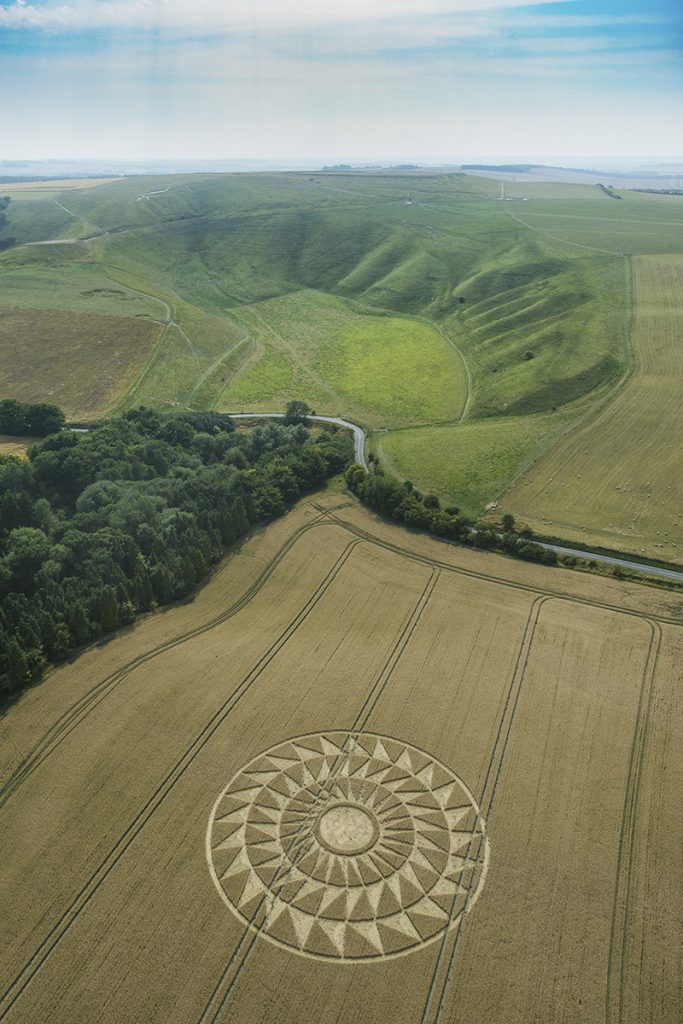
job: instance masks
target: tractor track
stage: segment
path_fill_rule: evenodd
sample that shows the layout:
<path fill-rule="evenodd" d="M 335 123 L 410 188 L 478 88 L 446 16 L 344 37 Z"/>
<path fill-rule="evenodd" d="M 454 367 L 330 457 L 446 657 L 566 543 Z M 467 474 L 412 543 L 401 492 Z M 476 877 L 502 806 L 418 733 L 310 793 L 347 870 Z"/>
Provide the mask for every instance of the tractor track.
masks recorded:
<path fill-rule="evenodd" d="M 214 714 L 209 721 L 177 760 L 137 815 L 107 854 L 0 998 L 0 1021 L 5 1019 L 19 999 L 130 847 L 133 842 L 217 730 L 305 620 L 326 592 L 355 548 L 361 541 L 350 542 L 296 616 L 290 622 Z"/>
<path fill-rule="evenodd" d="M 410 642 L 435 589 L 440 573 L 434 568 L 413 610 L 409 615 L 364 700 L 349 732 L 354 737 L 361 735 L 385 691 L 393 674 Z M 267 920 L 267 916 L 256 923 L 265 902 L 264 896 L 253 912 L 250 923 L 245 929 L 198 1019 L 197 1024 L 216 1024 L 227 1005 L 244 968 Z M 306 848 L 304 844 L 314 828 L 319 813 L 327 794 L 314 803 L 314 813 L 309 820 L 305 821 L 297 834 L 298 847 L 303 852 Z M 338 777 L 348 757 L 340 754 L 335 760 L 323 787 L 326 791 Z M 286 884 L 294 866 L 301 857 L 300 853 L 280 878 L 276 877 L 280 889 Z M 243 953 L 239 953 L 242 945 L 248 939 Z"/>
<path fill-rule="evenodd" d="M 517 707 L 524 682 L 536 629 L 543 604 L 552 598 L 540 595 L 532 603 L 527 618 L 488 765 L 479 802 L 480 809 L 488 826 Z M 453 934 L 448 928 L 444 931 L 419 1024 L 425 1024 L 430 1018 L 438 987 L 438 978 L 442 975 L 441 988 L 432 1019 L 434 1024 L 439 1024 L 452 978 L 464 921 L 473 892 L 472 887 L 476 872 L 472 871 L 463 908 Z M 482 851 L 484 837 L 473 832 L 465 853 L 466 860 L 474 854 L 477 863 Z M 458 894 L 456 890 L 448 917 L 454 919 Z M 447 950 L 451 943 L 450 954 Z"/>
<path fill-rule="evenodd" d="M 196 628 L 162 643 L 138 656 L 104 679 L 68 708 L 34 746 L 0 789 L 0 809 L 16 791 L 40 765 L 87 716 L 104 699 L 134 670 L 156 657 L 217 627 L 242 610 L 258 593 L 283 559 L 302 535 L 315 526 L 323 516 L 319 515 L 315 520 L 294 532 L 243 595 L 226 610 Z"/>
<path fill-rule="evenodd" d="M 661 647 L 662 631 L 658 622 L 649 621 L 652 632 L 643 674 L 636 721 L 630 753 L 618 849 L 607 974 L 605 1013 L 606 1024 L 621 1024 L 624 1020 L 624 1009 L 627 974 L 627 948 L 630 926 L 634 854 L 643 762 L 648 739 L 654 682 Z"/>

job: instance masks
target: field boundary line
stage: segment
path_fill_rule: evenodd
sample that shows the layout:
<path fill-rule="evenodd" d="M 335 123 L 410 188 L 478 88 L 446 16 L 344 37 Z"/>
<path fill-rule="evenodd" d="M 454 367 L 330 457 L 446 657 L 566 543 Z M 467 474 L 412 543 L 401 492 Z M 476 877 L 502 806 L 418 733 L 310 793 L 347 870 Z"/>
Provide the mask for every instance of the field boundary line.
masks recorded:
<path fill-rule="evenodd" d="M 165 343 L 172 329 L 176 329 L 181 337 L 186 343 L 198 369 L 201 367 L 199 357 L 193 343 L 176 317 L 176 311 L 172 303 L 155 292 L 143 289 L 129 284 L 124 280 L 117 279 L 113 274 L 108 275 L 116 283 L 122 285 L 131 291 L 144 295 L 162 305 L 165 314 L 164 329 L 150 355 L 142 367 L 136 378 L 126 390 L 108 410 L 108 415 L 118 412 L 131 402 L 139 389 L 148 379 L 157 366 L 160 359 L 166 347 Z M 98 265 L 118 272 L 126 277 L 130 272 L 112 263 L 99 262 Z"/>
<path fill-rule="evenodd" d="M 499 584 L 519 591 L 542 595 L 615 612 L 648 621 L 650 620 L 683 628 L 683 619 L 638 611 L 609 603 L 566 593 L 562 591 L 552 591 L 543 587 L 519 582 L 454 565 L 398 546 L 389 541 L 383 541 L 375 535 L 334 515 L 334 510 L 328 510 L 327 518 L 341 527 L 371 543 L 425 565 L 433 565 L 445 571 L 471 578 Z M 434 537 L 425 535 L 428 539 L 439 541 Z M 316 503 L 315 508 L 324 508 Z M 441 541 L 448 544 L 452 542 Z"/>
<path fill-rule="evenodd" d="M 228 609 L 192 630 L 170 639 L 143 653 L 103 680 L 84 695 L 62 714 L 32 749 L 0 788 L 0 810 L 17 789 L 43 761 L 89 713 L 121 682 L 133 671 L 150 660 L 222 624 L 243 609 L 258 593 L 284 558 L 301 536 L 317 525 L 322 516 L 318 516 L 314 521 L 296 530 L 281 547 L 252 584 L 247 589 Z"/>
<path fill-rule="evenodd" d="M 314 609 L 339 573 L 354 549 L 363 541 L 351 541 L 300 610 L 213 715 L 169 771 L 140 811 L 96 869 L 0 998 L 0 1021 L 3 1020 L 108 877 L 139 834 L 173 789 L 175 785 L 232 711 Z"/>
<path fill-rule="evenodd" d="M 624 1008 L 627 973 L 627 950 L 631 913 L 631 890 L 633 878 L 634 850 L 637 838 L 636 830 L 641 788 L 642 767 L 649 734 L 654 681 L 661 648 L 662 634 L 661 626 L 653 620 L 647 620 L 652 632 L 642 679 L 634 732 L 630 752 L 619 841 L 614 892 L 605 999 L 605 1024 L 622 1023 L 624 1019 Z"/>
<path fill-rule="evenodd" d="M 486 824 L 486 833 L 476 836 L 473 830 L 464 855 L 467 860 L 474 855 L 476 864 L 484 847 L 494 800 L 526 672 L 542 606 L 553 598 L 546 596 L 537 596 L 532 602 L 526 621 L 497 731 L 478 803 Z M 448 929 L 444 931 L 422 1014 L 419 1024 L 426 1024 L 437 988 L 437 980 L 445 965 L 441 990 L 432 1023 L 439 1024 L 451 982 L 465 917 L 472 896 L 475 871 L 471 872 L 464 903 L 454 935 Z M 453 918 L 458 896 L 456 889 L 448 917 Z M 486 808 L 487 789 L 495 766 L 495 773 Z M 452 941 L 450 954 L 446 954 L 448 943 Z M 474 842 L 478 843 L 476 852 L 472 849 Z"/>
<path fill-rule="evenodd" d="M 438 569 L 433 569 L 412 611 L 405 621 L 385 660 L 357 714 L 349 733 L 354 738 L 360 736 L 383 694 L 413 635 L 431 598 L 440 574 Z M 230 958 L 198 1019 L 197 1024 L 216 1024 L 229 1001 L 231 994 L 268 919 L 268 915 L 256 923 L 266 900 L 265 893 L 259 901 Z M 305 851 L 304 843 L 314 828 L 320 808 L 329 794 L 325 792 L 323 798 L 319 795 L 313 803 L 312 812 L 297 832 L 295 842 L 301 851 Z M 330 789 L 350 755 L 350 751 L 338 755 L 331 766 L 329 775 L 323 784 L 323 791 Z M 271 885 L 278 883 L 280 889 L 286 884 L 293 869 L 303 854 L 298 853 L 280 878 L 276 875 Z M 250 940 L 230 977 L 231 971 L 240 955 L 240 948 L 248 936 Z M 212 1012 L 212 1004 L 217 1000 L 217 1004 Z M 347 731 L 342 728 L 330 731 Z M 286 868 L 285 857 L 283 853 L 283 863 Z"/>

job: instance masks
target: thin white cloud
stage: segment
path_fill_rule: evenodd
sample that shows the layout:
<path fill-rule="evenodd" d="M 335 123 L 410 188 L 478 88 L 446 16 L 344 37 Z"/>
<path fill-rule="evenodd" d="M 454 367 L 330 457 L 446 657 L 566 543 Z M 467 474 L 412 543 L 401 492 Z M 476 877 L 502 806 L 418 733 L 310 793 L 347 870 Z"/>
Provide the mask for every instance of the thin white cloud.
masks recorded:
<path fill-rule="evenodd" d="M 654 15 L 635 15 L 591 14 L 559 14 L 554 12 L 550 14 L 537 12 L 520 12 L 506 18 L 506 23 L 516 28 L 549 29 L 575 28 L 579 29 L 620 27 L 652 25 L 663 25 L 663 17 Z"/>
<path fill-rule="evenodd" d="M 431 156 L 483 156 L 494 148 L 509 158 L 538 151 L 538 144 L 599 154 L 601 145 L 626 153 L 633 138 L 642 152 L 666 152 L 680 122 L 680 57 L 667 33 L 637 27 L 662 24 L 662 18 L 595 14 L 584 1 L 551 9 L 539 0 L 69 0 L 13 2 L 0 8 L 0 30 L 25 29 L 27 41 L 40 32 L 74 34 L 69 47 L 42 37 L 40 46 L 7 44 L 0 67 L 0 86 L 14 94 L 3 125 L 4 151 L 18 156 L 84 153 L 132 157 L 172 155 L 174 139 L 182 140 L 184 152 L 221 157 L 326 154 L 325 162 L 401 156 L 422 161 Z M 104 30 L 96 47 L 86 35 L 92 29 Z M 92 123 L 108 126 L 93 135 Z M 654 45 L 671 47 L 652 54 Z"/>
<path fill-rule="evenodd" d="M 180 55 L 174 47 L 156 48 L 140 39 L 137 44 L 104 52 L 53 53 L 28 56 L 22 54 L 6 55 L 1 80 L 17 82 L 20 77 L 53 82 L 88 79 L 91 89 L 95 83 L 134 83 L 135 89 L 158 90 L 160 95 L 175 90 L 192 96 L 194 103 L 199 90 L 214 90 L 222 103 L 228 95 L 243 103 L 253 95 L 273 103 L 279 96 L 305 96 L 321 103 L 337 100 L 347 104 L 351 97 L 365 105 L 371 96 L 373 105 L 404 103 L 422 108 L 431 96 L 471 97 L 480 89 L 499 90 L 504 79 L 513 93 L 524 88 L 524 82 L 567 81 L 576 92 L 594 93 L 605 81 L 638 80 L 640 92 L 647 83 L 673 74 L 679 65 L 679 53 L 672 49 L 658 51 L 655 67 L 650 49 L 629 49 L 627 62 L 620 51 L 603 50 L 598 61 L 589 41 L 566 39 L 566 50 L 558 40 L 541 42 L 519 54 L 488 48 L 485 54 L 472 49 L 434 52 L 427 63 L 418 55 L 380 60 L 359 50 L 352 55 L 320 53 L 304 55 L 284 47 L 279 53 L 263 53 L 257 42 L 246 46 L 239 40 L 218 39 L 184 44 Z"/>
<path fill-rule="evenodd" d="M 321 0 L 222 0 L 76 0 L 72 3 L 44 3 L 17 0 L 9 6 L 0 7 L 0 27 L 19 29 L 47 29 L 73 31 L 103 28 L 154 28 L 187 32 L 228 31 L 267 31 L 327 25 L 361 23 L 377 19 L 418 19 L 462 13 L 508 10 L 563 2 L 563 0 Z"/>

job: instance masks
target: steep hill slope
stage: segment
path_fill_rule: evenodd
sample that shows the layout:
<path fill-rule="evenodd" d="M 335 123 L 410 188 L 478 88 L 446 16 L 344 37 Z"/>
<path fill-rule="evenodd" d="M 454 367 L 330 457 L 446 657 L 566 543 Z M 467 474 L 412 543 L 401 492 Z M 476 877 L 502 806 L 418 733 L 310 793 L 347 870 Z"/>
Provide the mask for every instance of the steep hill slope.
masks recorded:
<path fill-rule="evenodd" d="M 369 172 L 352 174 L 185 175 L 135 178 L 9 204 L 0 231 L 0 304 L 4 306 L 147 318 L 165 327 L 141 371 L 123 377 L 132 381 L 116 407 L 142 401 L 156 406 L 277 408 L 293 397 L 310 399 L 320 412 L 353 414 L 368 425 L 396 428 L 438 426 L 442 432 L 434 449 L 431 434 L 390 433 L 382 437 L 383 449 L 399 472 L 455 498 L 464 493 L 471 512 L 491 500 L 525 463 L 612 393 L 628 367 L 628 276 L 625 258 L 573 238 L 566 240 L 530 222 L 554 209 L 562 223 L 591 226 L 597 216 L 616 217 L 609 199 L 589 186 L 516 204 L 499 201 L 496 181 L 457 174 Z M 468 451 L 477 451 L 476 487 L 461 455 L 466 421 Z M 502 448 L 484 420 L 501 421 Z M 655 214 L 638 196 L 639 221 Z"/>

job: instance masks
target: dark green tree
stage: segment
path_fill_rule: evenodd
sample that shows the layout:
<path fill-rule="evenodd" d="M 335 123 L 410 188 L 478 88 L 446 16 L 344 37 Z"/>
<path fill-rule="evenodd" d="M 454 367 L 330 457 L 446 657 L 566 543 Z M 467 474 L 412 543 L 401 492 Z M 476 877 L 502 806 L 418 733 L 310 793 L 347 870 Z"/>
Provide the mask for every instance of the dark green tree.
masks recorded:
<path fill-rule="evenodd" d="M 315 414 L 305 401 L 293 400 L 287 404 L 284 419 L 283 421 L 285 425 L 300 424 L 306 425 L 308 422 L 308 416 Z"/>

